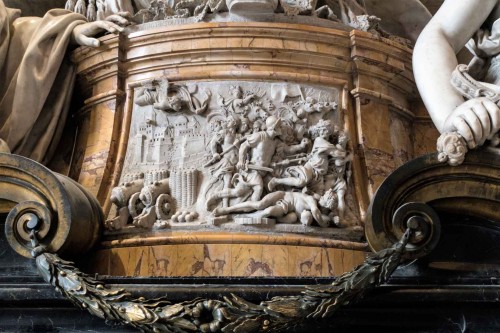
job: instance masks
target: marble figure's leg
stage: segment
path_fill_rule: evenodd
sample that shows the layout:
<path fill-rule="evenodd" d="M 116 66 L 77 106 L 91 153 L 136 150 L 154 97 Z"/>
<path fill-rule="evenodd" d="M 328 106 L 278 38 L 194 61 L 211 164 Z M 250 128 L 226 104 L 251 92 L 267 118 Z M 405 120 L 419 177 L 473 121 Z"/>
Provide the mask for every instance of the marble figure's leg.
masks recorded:
<path fill-rule="evenodd" d="M 277 219 L 279 223 L 283 223 L 290 224 L 296 223 L 298 220 L 297 214 L 294 212 L 290 212 L 282 217 L 278 218 Z"/>
<path fill-rule="evenodd" d="M 306 186 L 307 184 L 306 180 L 302 178 L 286 177 L 288 178 L 272 178 L 269 182 L 268 187 L 269 191 L 274 191 L 277 185 L 283 185 L 295 187 L 299 187 L 298 188 Z"/>

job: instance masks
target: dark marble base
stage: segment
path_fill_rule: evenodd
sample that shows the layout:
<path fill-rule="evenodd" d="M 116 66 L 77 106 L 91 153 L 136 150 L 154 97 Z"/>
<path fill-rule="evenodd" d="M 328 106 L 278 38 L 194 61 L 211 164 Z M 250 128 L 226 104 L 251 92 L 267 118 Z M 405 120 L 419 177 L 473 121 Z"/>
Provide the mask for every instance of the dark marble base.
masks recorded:
<path fill-rule="evenodd" d="M 339 311 L 333 318 L 320 322 L 306 322 L 294 332 L 359 332 L 367 330 L 374 332 L 498 332 L 500 328 L 500 305 L 498 298 L 500 287 L 491 285 L 443 286 L 427 286 L 387 284 L 378 288 L 357 304 Z M 125 326 L 109 326 L 102 320 L 74 307 L 45 284 L 32 282 L 23 284 L 0 285 L 0 332 L 135 332 Z M 216 279 L 187 279 L 184 284 L 182 279 L 174 279 L 173 284 L 165 285 L 165 280 L 114 279 L 109 281 L 117 282 L 138 295 L 152 296 L 167 295 L 173 302 L 196 297 L 220 298 L 233 292 L 255 302 L 278 295 L 297 294 L 301 288 L 300 284 L 307 282 L 325 283 L 325 280 L 296 279 L 287 281 L 267 279 L 254 280 L 244 279 L 232 281 L 230 285 L 217 283 Z M 289 282 L 289 286 L 282 285 Z M 219 281 L 225 283 L 230 281 Z"/>

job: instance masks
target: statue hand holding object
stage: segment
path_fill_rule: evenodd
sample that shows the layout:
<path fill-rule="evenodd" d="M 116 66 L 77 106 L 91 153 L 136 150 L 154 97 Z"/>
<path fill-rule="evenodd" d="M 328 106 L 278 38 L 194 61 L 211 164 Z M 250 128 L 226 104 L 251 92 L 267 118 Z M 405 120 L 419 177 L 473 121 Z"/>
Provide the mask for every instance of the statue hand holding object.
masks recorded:
<path fill-rule="evenodd" d="M 470 99 L 457 107 L 446 119 L 442 134 L 437 142 L 438 158 L 441 162 L 448 162 L 451 166 L 459 165 L 464 161 L 468 148 L 473 149 L 484 144 L 486 140 L 489 140 L 491 146 L 496 146 L 500 143 L 499 139 L 500 119 L 500 109 L 497 103 L 500 103 L 500 95 L 495 86 L 478 82 L 468 74 L 469 67 L 464 65 L 460 65 L 453 71 L 451 82 L 454 88 L 465 98 Z"/>
<path fill-rule="evenodd" d="M 500 73 L 493 67 L 487 70 L 487 76 L 474 78 L 467 73 L 468 67 L 464 65 L 458 66 L 456 55 L 473 35 L 474 37 L 468 45 L 475 56 L 471 64 L 487 64 L 489 61 L 477 61 L 491 59 L 495 61 L 500 56 L 498 50 L 490 46 L 498 44 L 498 30 L 500 26 L 500 0 L 446 0 L 439 10 L 422 32 L 415 46 L 413 60 L 415 78 L 422 98 L 434 123 L 443 135 L 438 142 L 439 159 L 453 165 L 460 164 L 466 151 L 482 145 L 488 140 L 495 141 L 500 128 L 500 109 L 497 104 L 499 100 L 498 87 Z M 473 72 L 482 73 L 486 71 L 474 70 Z"/>
<path fill-rule="evenodd" d="M 497 104 L 485 97 L 479 97 L 467 101 L 459 106 L 447 117 L 443 130 L 445 132 L 457 131 L 466 141 L 469 148 L 472 149 L 484 144 L 486 140 L 491 140 L 500 128 L 500 110 Z"/>

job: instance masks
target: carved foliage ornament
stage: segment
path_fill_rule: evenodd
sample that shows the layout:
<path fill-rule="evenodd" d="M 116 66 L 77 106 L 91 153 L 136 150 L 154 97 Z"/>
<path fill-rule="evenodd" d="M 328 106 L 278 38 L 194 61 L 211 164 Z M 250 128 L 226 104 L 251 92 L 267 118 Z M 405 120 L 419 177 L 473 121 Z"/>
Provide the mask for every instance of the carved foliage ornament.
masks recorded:
<path fill-rule="evenodd" d="M 272 225 L 280 223 L 304 226 L 334 227 L 350 225 L 357 221 L 347 204 L 352 155 L 348 147 L 349 135 L 344 129 L 343 116 L 337 108 L 338 91 L 330 88 L 304 87 L 294 84 L 255 82 L 235 82 L 169 83 L 167 78 L 145 83 L 135 90 L 134 105 L 129 141 L 122 174 L 122 184 L 112 190 L 111 201 L 116 206 L 116 215 L 106 222 L 106 227 L 112 231 L 130 225 L 146 228 L 182 227 L 186 222 L 192 225 L 229 223 L 243 225 Z"/>

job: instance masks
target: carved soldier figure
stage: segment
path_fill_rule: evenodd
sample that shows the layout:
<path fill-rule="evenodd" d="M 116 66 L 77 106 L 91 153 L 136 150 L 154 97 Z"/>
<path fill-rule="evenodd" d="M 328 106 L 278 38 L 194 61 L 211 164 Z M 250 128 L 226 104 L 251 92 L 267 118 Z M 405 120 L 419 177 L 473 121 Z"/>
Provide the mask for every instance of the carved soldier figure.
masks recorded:
<path fill-rule="evenodd" d="M 469 40 L 474 37 L 467 46 L 475 56 L 469 66 L 469 72 L 475 79 L 480 80 L 481 90 L 490 90 L 494 94 L 500 92 L 500 66 L 500 57 L 500 0 L 446 0 L 439 10 L 422 32 L 416 44 L 413 57 L 415 78 L 422 98 L 437 128 L 441 133 L 456 131 L 465 139 L 469 148 L 473 148 L 493 138 L 500 129 L 500 110 L 497 104 L 485 97 L 476 97 L 464 102 L 464 98 L 450 83 L 451 76 L 458 63 L 456 55 Z"/>
<path fill-rule="evenodd" d="M 347 189 L 347 180 L 350 178 L 349 171 L 347 168 L 348 163 L 352 161 L 352 155 L 347 152 L 348 135 L 343 131 L 339 133 L 338 142 L 336 146 L 338 154 L 333 158 L 333 162 L 331 167 L 335 181 L 334 181 L 332 189 L 337 194 L 338 206 L 338 214 L 340 219 L 344 218 L 345 208 L 345 196 Z"/>
<path fill-rule="evenodd" d="M 261 119 L 257 119 L 252 125 L 252 133 L 256 133 L 260 132 L 263 128 L 264 127 L 264 123 Z"/>
<path fill-rule="evenodd" d="M 243 201 L 247 200 L 254 201 L 258 201 L 262 196 L 264 189 L 264 177 L 273 170 L 270 166 L 272 158 L 276 151 L 277 146 L 279 142 L 276 138 L 280 133 L 280 119 L 270 115 L 266 120 L 266 130 L 252 134 L 241 144 L 239 151 L 239 160 L 237 165 L 238 173 L 233 176 L 232 182 L 236 187 L 233 189 L 228 189 L 217 193 L 209 197 L 206 203 L 207 209 L 211 206 L 215 200 L 222 198 L 239 198 Z M 284 149 L 286 154 L 292 154 L 305 148 L 305 142 L 298 145 L 286 146 Z"/>
<path fill-rule="evenodd" d="M 345 157 L 346 153 L 333 144 L 328 141 L 332 133 L 332 125 L 330 121 L 326 120 L 320 120 L 317 125 L 311 128 L 311 132 L 315 138 L 311 152 L 307 158 L 307 161 L 304 165 L 292 166 L 286 169 L 285 173 L 289 177 L 281 178 L 272 178 L 269 182 L 268 187 L 270 191 L 273 191 L 276 186 L 281 184 L 282 185 L 302 188 L 311 184 L 316 183 L 321 181 L 323 176 L 327 173 L 329 164 L 329 157 Z"/>
<path fill-rule="evenodd" d="M 224 215 L 239 212 L 245 212 L 260 211 L 256 214 L 260 217 L 276 217 L 278 222 L 287 223 L 295 223 L 300 220 L 301 223 L 308 226 L 312 224 L 313 218 L 322 227 L 329 227 L 329 219 L 328 214 L 337 206 L 336 194 L 331 190 L 325 193 L 318 201 L 323 212 L 318 207 L 317 199 L 312 196 L 301 192 L 283 191 L 279 191 L 267 194 L 262 200 L 245 202 L 237 204 L 227 208 L 216 208 L 213 215 Z"/>
<path fill-rule="evenodd" d="M 240 125 L 238 131 L 241 136 L 248 135 L 251 129 L 251 123 L 247 118 L 241 117 L 240 119 L 239 117 Z"/>
<path fill-rule="evenodd" d="M 273 170 L 269 167 L 271 159 L 275 152 L 276 146 L 275 138 L 279 133 L 279 129 L 280 119 L 270 115 L 266 120 L 266 130 L 252 134 L 242 143 L 239 149 L 239 156 L 237 166 L 239 173 L 234 176 L 232 182 L 236 185 L 234 189 L 228 189 L 219 192 L 209 197 L 206 203 L 208 209 L 214 201 L 221 198 L 242 198 L 247 199 L 251 196 L 251 201 L 256 201 L 260 199 L 264 190 L 263 177 L 266 173 Z M 247 154 L 250 150 L 250 159 L 247 161 Z"/>
<path fill-rule="evenodd" d="M 229 116 L 223 129 L 219 130 L 212 138 L 209 145 L 210 150 L 213 158 L 203 166 L 208 167 L 216 163 L 218 164 L 213 171 L 214 173 L 211 178 L 209 187 L 222 177 L 223 185 L 223 190 L 229 189 L 231 184 L 231 180 L 235 170 L 238 159 L 239 142 L 237 140 L 238 135 L 237 131 L 239 124 L 239 118 L 233 116 Z M 227 207 L 229 204 L 229 198 L 223 198 L 223 207 Z"/>

